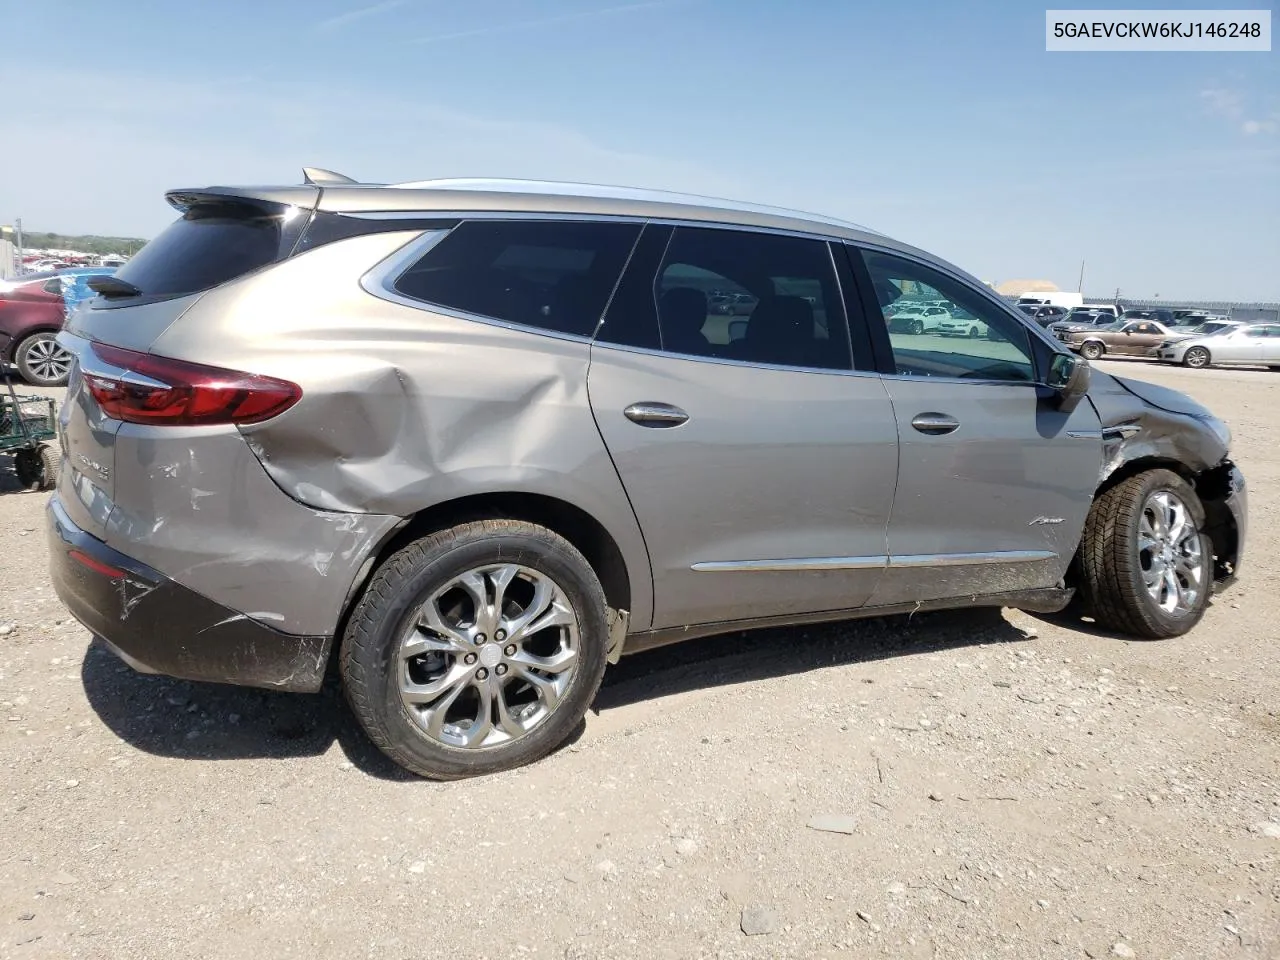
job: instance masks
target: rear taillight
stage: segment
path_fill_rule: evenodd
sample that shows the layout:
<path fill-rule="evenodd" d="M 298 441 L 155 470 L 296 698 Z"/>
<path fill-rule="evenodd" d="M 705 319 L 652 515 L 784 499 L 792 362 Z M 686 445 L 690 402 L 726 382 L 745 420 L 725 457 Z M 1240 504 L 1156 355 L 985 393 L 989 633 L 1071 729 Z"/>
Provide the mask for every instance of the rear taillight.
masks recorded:
<path fill-rule="evenodd" d="M 268 377 L 155 356 L 94 342 L 92 349 L 96 357 L 123 372 L 110 376 L 84 371 L 85 386 L 108 417 L 132 423 L 167 426 L 190 426 L 258 423 L 278 415 L 294 405 L 302 396 L 302 389 L 293 383 Z"/>

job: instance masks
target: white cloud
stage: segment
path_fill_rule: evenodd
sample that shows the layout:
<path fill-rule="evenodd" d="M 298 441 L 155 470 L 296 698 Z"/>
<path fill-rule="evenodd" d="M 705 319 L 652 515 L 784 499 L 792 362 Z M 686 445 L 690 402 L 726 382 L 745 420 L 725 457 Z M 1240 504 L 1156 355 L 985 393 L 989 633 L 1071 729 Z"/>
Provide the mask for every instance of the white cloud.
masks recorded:
<path fill-rule="evenodd" d="M 1237 127 L 1246 136 L 1253 137 L 1262 134 L 1273 134 L 1280 131 L 1279 117 L 1275 113 L 1269 118 L 1260 118 L 1251 115 L 1245 95 L 1239 90 L 1223 87 L 1211 87 L 1201 91 L 1200 96 L 1210 114 L 1226 120 Z"/>

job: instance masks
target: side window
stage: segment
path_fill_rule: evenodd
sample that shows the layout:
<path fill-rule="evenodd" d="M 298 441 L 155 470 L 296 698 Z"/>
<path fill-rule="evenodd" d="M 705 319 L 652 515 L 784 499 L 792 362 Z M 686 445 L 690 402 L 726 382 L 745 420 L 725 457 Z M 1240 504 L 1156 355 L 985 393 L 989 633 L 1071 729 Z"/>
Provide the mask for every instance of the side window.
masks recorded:
<path fill-rule="evenodd" d="M 1031 382 L 1035 379 L 1028 332 L 1019 322 L 961 283 L 925 265 L 884 253 L 863 250 L 863 257 L 871 277 L 872 285 L 882 309 L 904 298 L 945 299 L 986 324 L 986 335 L 976 338 L 954 339 L 941 336 L 928 324 L 902 322 L 903 313 L 885 317 L 897 374 L 907 376 L 934 377 Z"/>
<path fill-rule="evenodd" d="M 477 220 L 461 223 L 396 280 L 395 289 L 407 297 L 443 307 L 541 329 L 583 336 L 592 336 L 640 230 L 639 224 L 602 222 Z"/>
<path fill-rule="evenodd" d="M 845 319 L 829 247 L 822 241 L 764 233 L 694 227 L 677 227 L 655 277 L 653 291 L 658 307 L 663 349 L 671 352 L 764 364 L 848 370 L 852 365 Z"/>

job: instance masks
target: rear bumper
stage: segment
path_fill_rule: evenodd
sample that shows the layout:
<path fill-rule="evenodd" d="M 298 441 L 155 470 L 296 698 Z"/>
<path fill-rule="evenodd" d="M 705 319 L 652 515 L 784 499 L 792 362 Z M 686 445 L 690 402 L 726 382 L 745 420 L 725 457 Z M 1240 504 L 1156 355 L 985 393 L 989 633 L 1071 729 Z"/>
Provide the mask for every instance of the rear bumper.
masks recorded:
<path fill-rule="evenodd" d="M 179 584 L 150 567 L 111 548 L 72 523 L 55 494 L 47 509 L 51 575 L 56 593 L 74 617 L 116 651 L 130 665 L 142 672 L 163 674 L 188 680 L 218 682 L 299 692 L 315 692 L 322 685 L 332 638 L 328 636 L 298 636 L 277 631 Z"/>

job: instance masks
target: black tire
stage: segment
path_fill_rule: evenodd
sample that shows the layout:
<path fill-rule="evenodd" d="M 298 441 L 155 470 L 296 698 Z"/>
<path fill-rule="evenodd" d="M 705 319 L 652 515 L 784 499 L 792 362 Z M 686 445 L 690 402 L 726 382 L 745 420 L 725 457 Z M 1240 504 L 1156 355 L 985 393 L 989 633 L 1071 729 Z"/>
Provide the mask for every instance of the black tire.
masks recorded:
<path fill-rule="evenodd" d="M 599 687 L 606 664 L 608 634 L 605 596 L 596 574 L 581 553 L 558 534 L 528 522 L 508 520 L 485 520 L 467 523 L 423 537 L 389 557 L 374 574 L 349 618 L 340 653 L 340 669 L 348 700 L 356 718 L 373 743 L 392 760 L 411 772 L 430 779 L 451 780 L 498 772 L 534 762 L 561 745 L 579 725 Z M 432 739 L 410 716 L 395 681 L 395 653 L 412 616 L 431 593 L 468 570 L 494 563 L 516 563 L 549 576 L 563 589 L 579 621 L 578 658 L 575 670 L 556 708 L 526 734 L 510 742 L 487 747 L 454 747 Z"/>
<path fill-rule="evenodd" d="M 42 464 L 40 454 L 37 449 L 23 448 L 16 451 L 13 456 L 14 472 L 18 481 L 22 487 L 28 490 L 35 490 L 41 487 Z"/>
<path fill-rule="evenodd" d="M 1183 355 L 1182 364 L 1187 367 L 1197 369 L 1208 367 L 1211 362 L 1211 357 L 1209 352 L 1206 348 L 1199 346 L 1195 346 L 1188 349 Z"/>
<path fill-rule="evenodd" d="M 922 334 L 924 330 L 923 323 L 921 320 L 916 319 L 908 322 L 907 332 L 912 335 L 918 335 Z"/>
<path fill-rule="evenodd" d="M 1084 606 L 1100 625 L 1143 638 L 1162 639 L 1182 635 L 1198 624 L 1208 604 L 1213 582 L 1213 554 L 1211 541 L 1204 533 L 1205 515 L 1203 506 L 1191 485 L 1171 471 L 1159 469 L 1137 474 L 1098 495 L 1088 515 L 1077 559 L 1080 593 Z M 1139 546 L 1139 527 L 1148 499 L 1160 492 L 1170 492 L 1184 503 L 1199 540 L 1202 572 L 1194 605 L 1183 615 L 1166 613 L 1149 594 L 1145 585 Z"/>
<path fill-rule="evenodd" d="M 56 344 L 56 331 L 41 331 L 27 337 L 20 342 L 14 354 L 15 362 L 21 375 L 29 384 L 45 387 L 56 387 L 65 385 L 68 378 L 71 360 L 70 355 Z"/>
<path fill-rule="evenodd" d="M 1280 371 L 1280 365 L 1269 365 L 1267 369 L 1274 372 L 1276 371 Z"/>
<path fill-rule="evenodd" d="M 1101 358 L 1105 352 L 1105 347 L 1099 341 L 1087 341 L 1080 346 L 1079 351 L 1084 358 L 1091 361 L 1095 361 Z"/>
<path fill-rule="evenodd" d="M 40 490 L 51 490 L 56 487 L 61 461 L 61 453 L 59 449 L 51 444 L 45 443 L 40 445 L 39 451 L 40 470 L 38 484 Z"/>
<path fill-rule="evenodd" d="M 980 329 L 976 326 L 970 326 L 968 333 L 968 337 L 972 339 L 977 339 L 980 335 Z"/>

